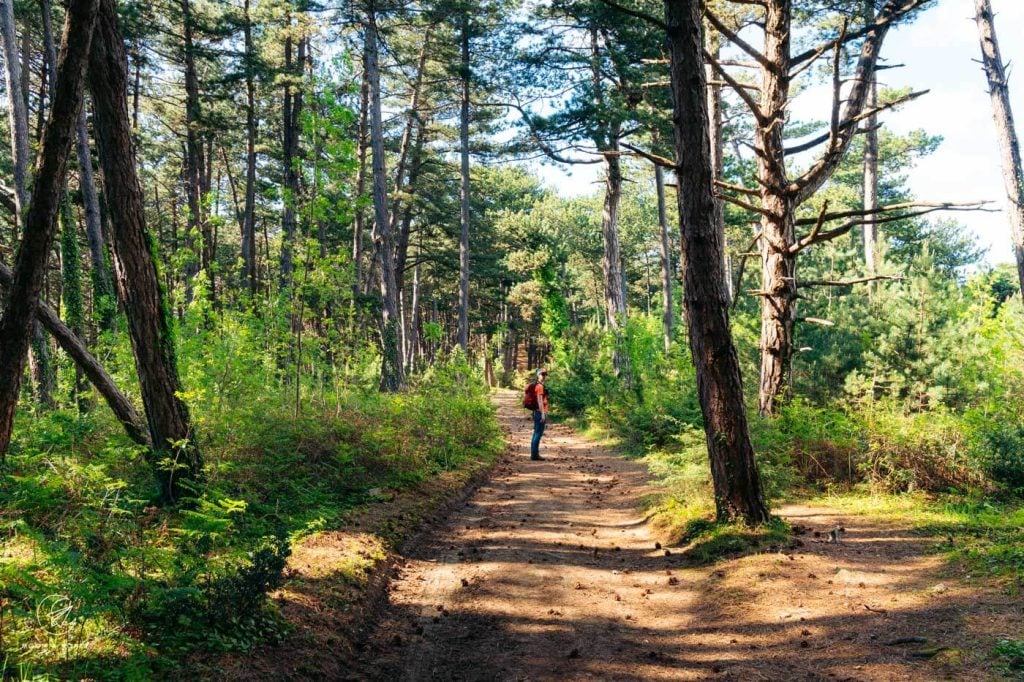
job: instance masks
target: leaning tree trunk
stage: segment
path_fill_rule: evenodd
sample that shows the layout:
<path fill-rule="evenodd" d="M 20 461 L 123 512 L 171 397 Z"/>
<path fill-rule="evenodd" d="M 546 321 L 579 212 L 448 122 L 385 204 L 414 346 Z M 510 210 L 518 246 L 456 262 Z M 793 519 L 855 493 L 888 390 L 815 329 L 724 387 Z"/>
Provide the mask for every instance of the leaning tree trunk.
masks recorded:
<path fill-rule="evenodd" d="M 68 8 L 53 105 L 43 137 L 35 173 L 34 197 L 29 201 L 11 285 L 8 290 L 0 325 L 0 453 L 6 453 L 9 446 L 22 375 L 38 309 L 46 266 L 55 236 L 58 212 L 64 188 L 68 160 L 78 112 L 82 104 L 84 73 L 97 12 L 97 0 L 74 0 Z"/>
<path fill-rule="evenodd" d="M 114 381 L 99 362 L 89 351 L 82 339 L 60 319 L 56 312 L 41 302 L 36 312 L 37 318 L 68 356 L 89 380 L 104 399 L 131 439 L 138 444 L 148 448 L 151 444 L 145 423 L 130 401 L 117 387 Z M 8 288 L 11 284 L 15 275 L 9 267 L 0 262 L 0 284 Z"/>
<path fill-rule="evenodd" d="M 1001 154 L 1005 189 L 1009 203 L 1009 217 L 1020 286 L 1024 292 L 1024 169 L 1010 101 L 1007 76 L 998 45 L 990 0 L 976 0 L 976 21 L 978 26 L 984 67 L 989 86 L 994 118 Z"/>
<path fill-rule="evenodd" d="M 28 178 L 32 161 L 29 140 L 28 109 L 28 72 L 20 60 L 16 43 L 16 28 L 13 12 L 13 3 L 3 0 L 0 4 L 0 40 L 2 40 L 5 60 L 5 81 L 7 88 L 10 117 L 11 148 L 16 212 L 15 226 L 22 229 L 30 194 L 28 184 Z M 39 402 L 44 405 L 52 404 L 53 367 L 50 362 L 49 351 L 45 336 L 34 320 L 29 358 L 34 389 Z M 22 35 L 27 38 L 30 34 L 27 29 Z M 26 49 L 21 57 L 28 59 Z M 51 83 L 51 93 L 55 84 Z"/>
<path fill-rule="evenodd" d="M 665 0 L 666 18 L 671 60 L 671 71 L 679 187 L 678 195 L 684 280 L 684 296 L 691 351 L 695 368 L 714 485 L 717 515 L 722 521 L 741 517 L 751 524 L 766 522 L 769 516 L 764 500 L 748 429 L 738 357 L 730 335 L 729 300 L 724 287 L 723 244 L 717 225 L 707 107 L 701 36 L 702 1 L 697 0 Z"/>
<path fill-rule="evenodd" d="M 380 328 L 382 361 L 380 389 L 386 392 L 398 391 L 403 382 L 402 357 L 397 326 L 399 322 L 394 255 L 395 251 L 393 234 L 390 228 L 388 205 L 383 126 L 381 109 L 378 36 L 375 5 L 372 0 L 369 4 L 365 32 L 365 66 L 369 82 L 370 106 L 370 136 L 372 152 L 372 177 L 375 218 L 373 235 L 379 260 L 381 303 L 379 326 Z"/>
<path fill-rule="evenodd" d="M 460 266 L 457 341 L 464 354 L 468 354 L 469 328 L 468 314 L 469 302 L 470 255 L 469 250 L 470 215 L 469 111 L 470 87 L 470 51 L 469 18 L 468 9 L 462 12 L 461 39 L 461 77 L 462 85 L 460 115 L 460 141 L 461 175 L 460 210 Z"/>
<path fill-rule="evenodd" d="M 141 187 L 136 169 L 136 158 L 126 97 L 128 76 L 124 43 L 118 22 L 116 0 L 100 0 L 100 11 L 90 59 L 89 80 L 95 111 L 95 130 L 110 220 L 117 289 L 125 309 L 140 386 L 153 446 L 149 458 L 154 467 L 163 501 L 173 503 L 195 494 L 195 485 L 202 475 L 202 458 L 197 446 L 187 406 L 182 400 L 169 312 L 159 281 L 154 248 L 146 228 Z"/>

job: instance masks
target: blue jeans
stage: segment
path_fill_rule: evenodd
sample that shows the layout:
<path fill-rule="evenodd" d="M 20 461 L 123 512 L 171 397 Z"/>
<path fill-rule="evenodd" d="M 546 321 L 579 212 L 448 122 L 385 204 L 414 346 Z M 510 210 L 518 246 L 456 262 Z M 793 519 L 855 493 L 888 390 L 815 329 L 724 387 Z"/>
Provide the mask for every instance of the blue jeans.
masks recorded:
<path fill-rule="evenodd" d="M 531 459 L 539 459 L 539 445 L 545 429 L 546 424 L 546 420 L 542 420 L 542 412 L 539 410 L 534 410 L 533 414 L 534 428 L 531 444 Z"/>

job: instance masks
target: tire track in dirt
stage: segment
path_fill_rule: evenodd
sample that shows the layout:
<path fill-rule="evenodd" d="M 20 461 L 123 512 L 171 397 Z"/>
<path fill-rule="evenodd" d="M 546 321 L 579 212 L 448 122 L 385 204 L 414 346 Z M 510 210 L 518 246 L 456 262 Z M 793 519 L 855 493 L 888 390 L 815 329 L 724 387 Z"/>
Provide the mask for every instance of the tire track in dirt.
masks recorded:
<path fill-rule="evenodd" d="M 643 463 L 626 460 L 559 425 L 550 425 L 542 446 L 543 463 L 527 459 L 532 422 L 514 392 L 497 393 L 498 413 L 510 443 L 509 453 L 470 500 L 411 547 L 389 591 L 389 602 L 350 677 L 361 680 L 543 680 L 818 679 L 823 680 L 992 679 L 993 674 L 973 652 L 1004 632 L 1019 632 L 1024 619 L 1016 601 L 951 579 L 928 542 L 899 528 L 825 509 L 792 506 L 781 509 L 801 533 L 795 547 L 726 561 L 710 567 L 692 567 L 685 548 L 660 549 L 655 532 L 638 511 L 638 501 L 652 490 Z M 929 656 L 920 655 L 922 647 L 885 644 L 906 636 L 927 639 L 930 647 L 946 647 Z M 827 544 L 812 535 L 840 524 L 848 528 L 842 545 Z"/>

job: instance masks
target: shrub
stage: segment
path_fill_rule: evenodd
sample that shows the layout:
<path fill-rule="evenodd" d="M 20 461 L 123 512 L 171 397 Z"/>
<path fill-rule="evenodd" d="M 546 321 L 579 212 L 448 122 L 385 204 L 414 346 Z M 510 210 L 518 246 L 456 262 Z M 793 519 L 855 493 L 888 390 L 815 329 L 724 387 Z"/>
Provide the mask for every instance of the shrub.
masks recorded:
<path fill-rule="evenodd" d="M 978 455 L 981 466 L 986 475 L 994 482 L 1018 494 L 1024 494 L 1024 427 L 1013 425 L 998 425 L 985 432 L 983 438 L 985 447 Z"/>

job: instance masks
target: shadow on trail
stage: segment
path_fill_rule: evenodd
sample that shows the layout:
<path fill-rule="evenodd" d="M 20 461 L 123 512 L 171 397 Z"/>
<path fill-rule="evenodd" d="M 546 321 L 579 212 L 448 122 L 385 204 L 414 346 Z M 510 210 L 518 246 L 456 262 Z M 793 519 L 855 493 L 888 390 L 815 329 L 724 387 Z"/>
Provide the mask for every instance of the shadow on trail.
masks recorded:
<path fill-rule="evenodd" d="M 380 623 L 353 665 L 348 679 L 397 680 L 929 679 L 948 674 L 960 679 L 991 678 L 990 671 L 957 667 L 978 623 L 969 616 L 978 606 L 978 595 L 965 589 L 933 592 L 942 565 L 921 539 L 880 524 L 822 511 L 794 512 L 808 527 L 795 548 L 737 557 L 707 566 L 698 566 L 699 546 L 659 549 L 635 502 L 649 489 L 642 464 L 625 461 L 554 424 L 545 440 L 548 462 L 527 462 L 525 446 L 531 428 L 513 393 L 499 398 L 500 410 L 512 452 L 473 498 L 406 551 L 402 572 L 393 583 Z M 827 544 L 812 531 L 826 532 L 837 523 L 847 526 L 842 544 Z M 994 598 L 992 608 L 1020 610 Z M 887 644 L 900 638 L 916 638 L 909 644 Z"/>

